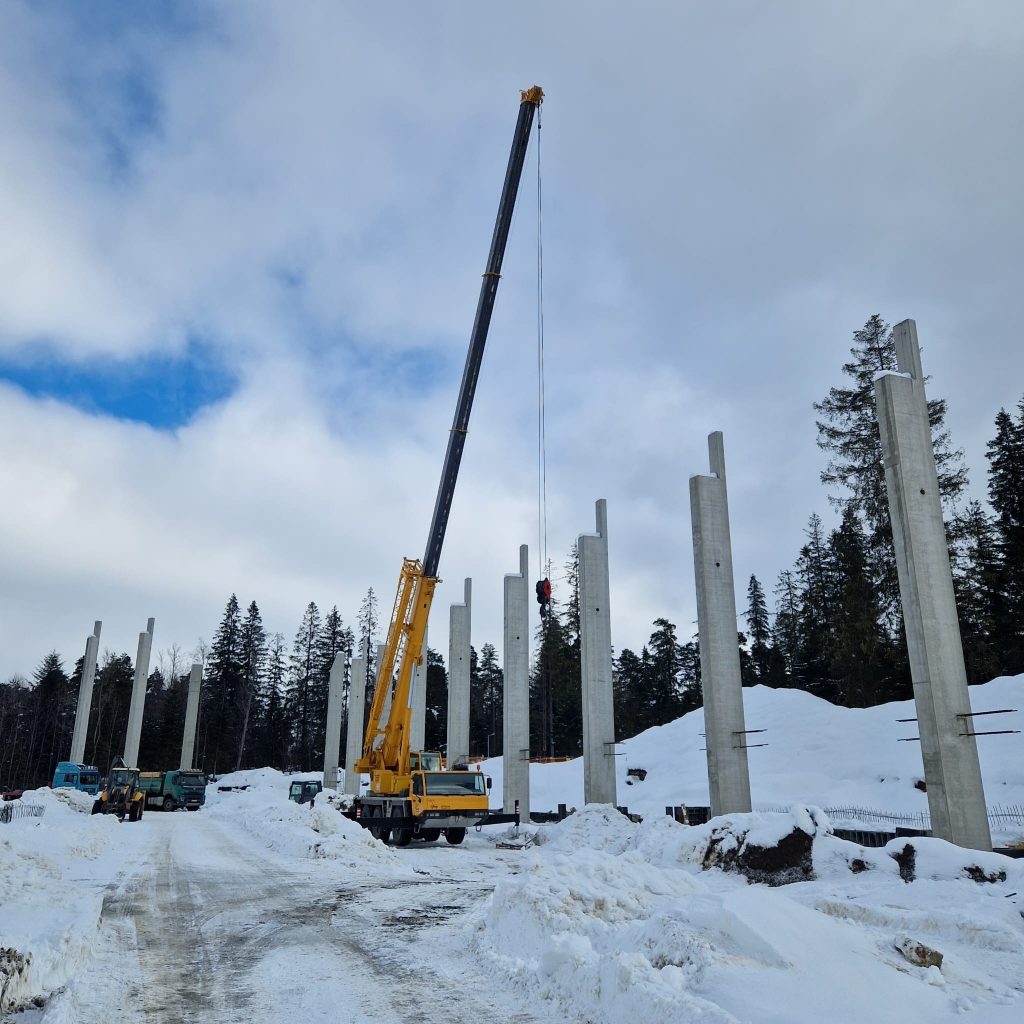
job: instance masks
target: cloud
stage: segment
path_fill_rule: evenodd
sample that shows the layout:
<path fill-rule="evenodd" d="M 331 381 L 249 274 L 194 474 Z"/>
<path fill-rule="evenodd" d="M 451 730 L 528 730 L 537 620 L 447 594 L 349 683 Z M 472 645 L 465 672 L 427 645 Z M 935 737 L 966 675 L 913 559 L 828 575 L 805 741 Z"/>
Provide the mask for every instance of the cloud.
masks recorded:
<path fill-rule="evenodd" d="M 105 618 L 104 642 L 131 651 L 147 616 L 157 616 L 157 646 L 211 635 L 230 591 L 259 602 L 267 625 L 290 635 L 310 598 L 352 620 L 369 584 L 388 602 L 402 556 L 421 554 L 516 110 L 516 90 L 539 81 L 549 95 L 543 111 L 549 554 L 560 563 L 578 533 L 592 529 L 594 499 L 609 498 L 614 644 L 638 647 L 661 614 L 688 636 L 694 615 L 687 476 L 707 470 L 706 433 L 725 431 L 739 604 L 751 571 L 767 586 L 794 559 L 808 514 L 827 511 L 810 404 L 836 383 L 854 330 L 871 314 L 918 319 L 933 394 L 948 398 L 953 439 L 965 446 L 976 492 L 983 492 L 984 446 L 996 408 L 1019 400 L 1024 361 L 1014 327 L 1020 320 L 1022 143 L 1012 127 L 1024 92 L 1017 5 L 903 2 L 839 9 L 817 4 L 656 5 L 547 4 L 540 19 L 507 10 L 399 4 L 378 12 L 334 4 L 182 5 L 172 21 L 142 11 L 83 20 L 71 6 L 5 5 L 0 16 L 0 220 L 0 354 L 29 361 L 44 351 L 70 365 L 187 357 L 190 338 L 203 337 L 239 387 L 173 431 L 92 416 L 0 384 L 0 613 L 6 626 L 0 673 L 27 672 L 52 645 L 76 658 L 95 617 Z M 501 574 L 516 570 L 519 543 L 536 544 L 535 199 L 527 166 L 442 566 L 431 640 L 445 653 L 448 604 L 474 576 L 474 642 L 501 642 Z"/>

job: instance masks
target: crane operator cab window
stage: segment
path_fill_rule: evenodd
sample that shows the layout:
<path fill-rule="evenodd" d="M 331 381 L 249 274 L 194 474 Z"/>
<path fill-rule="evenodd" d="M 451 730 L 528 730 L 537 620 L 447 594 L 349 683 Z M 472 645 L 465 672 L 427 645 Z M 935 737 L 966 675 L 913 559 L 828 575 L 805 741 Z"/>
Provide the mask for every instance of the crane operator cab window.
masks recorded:
<path fill-rule="evenodd" d="M 441 755 L 437 752 L 410 752 L 410 770 L 415 771 L 421 769 L 425 771 L 441 771 Z"/>
<path fill-rule="evenodd" d="M 427 796 L 470 796 L 477 797 L 486 795 L 485 779 L 481 772 L 443 772 L 422 774 Z"/>

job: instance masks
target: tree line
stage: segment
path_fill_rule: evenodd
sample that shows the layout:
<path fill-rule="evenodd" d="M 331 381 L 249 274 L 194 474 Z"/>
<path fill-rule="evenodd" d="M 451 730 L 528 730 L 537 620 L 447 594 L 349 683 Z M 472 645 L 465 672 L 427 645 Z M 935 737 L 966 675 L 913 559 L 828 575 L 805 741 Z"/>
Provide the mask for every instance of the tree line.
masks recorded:
<path fill-rule="evenodd" d="M 744 629 L 738 633 L 743 684 L 801 688 L 842 706 L 866 706 L 912 696 L 874 400 L 874 378 L 879 371 L 897 369 L 892 331 L 877 315 L 855 332 L 842 383 L 815 405 L 818 443 L 827 458 L 820 477 L 839 521 L 831 529 L 812 511 L 794 564 L 777 575 L 770 599 L 755 575 L 747 583 Z M 313 601 L 307 605 L 290 647 L 281 633 L 267 633 L 255 600 L 244 611 L 233 593 L 208 647 L 202 643 L 193 656 L 205 662 L 194 766 L 214 774 L 257 765 L 312 770 L 323 764 L 329 670 L 340 652 L 346 664 L 342 751 L 347 731 L 351 652 L 370 651 L 367 703 L 374 687 L 373 654 L 379 631 L 377 599 L 370 589 L 351 628 L 344 624 L 336 606 L 323 615 Z M 1024 396 L 1012 413 L 1000 408 L 987 449 L 988 502 L 965 501 L 968 473 L 945 425 L 946 402 L 933 397 L 929 410 L 969 682 L 1024 671 Z M 30 680 L 15 677 L 0 685 L 0 782 L 12 786 L 44 783 L 70 748 L 83 658 L 67 673 L 56 651 L 45 655 Z M 530 682 L 531 752 L 538 757 L 574 756 L 582 750 L 578 560 L 574 549 L 555 585 L 550 613 L 538 622 Z M 680 638 L 671 619 L 659 617 L 640 652 L 625 648 L 615 654 L 613 677 L 617 738 L 626 738 L 702 705 L 698 638 Z M 160 653 L 149 678 L 139 761 L 142 768 L 175 768 L 179 762 L 190 659 L 176 646 Z M 131 656 L 107 651 L 97 668 L 85 757 L 104 771 L 122 751 L 133 677 Z M 493 644 L 471 650 L 470 750 L 479 755 L 502 753 L 502 670 Z M 444 750 L 447 712 L 447 675 L 442 655 L 427 651 L 426 748 Z"/>

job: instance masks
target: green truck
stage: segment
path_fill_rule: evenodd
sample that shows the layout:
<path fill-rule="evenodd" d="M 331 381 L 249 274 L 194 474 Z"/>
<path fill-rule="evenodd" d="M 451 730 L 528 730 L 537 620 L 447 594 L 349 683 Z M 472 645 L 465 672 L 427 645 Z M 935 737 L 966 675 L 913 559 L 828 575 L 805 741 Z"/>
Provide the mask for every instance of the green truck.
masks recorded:
<path fill-rule="evenodd" d="M 140 787 L 145 795 L 145 807 L 170 811 L 183 807 L 190 811 L 197 811 L 205 802 L 206 778 L 203 772 L 195 770 L 174 770 L 162 772 L 141 772 L 140 777 Z"/>

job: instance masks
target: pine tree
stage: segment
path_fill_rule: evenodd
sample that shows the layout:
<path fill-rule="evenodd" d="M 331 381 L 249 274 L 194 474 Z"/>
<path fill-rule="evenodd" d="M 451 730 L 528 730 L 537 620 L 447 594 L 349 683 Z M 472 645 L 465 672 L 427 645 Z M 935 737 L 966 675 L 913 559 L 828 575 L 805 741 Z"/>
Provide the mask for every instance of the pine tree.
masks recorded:
<path fill-rule="evenodd" d="M 479 654 L 471 646 L 470 669 L 470 734 L 469 739 L 470 753 L 500 755 L 503 751 L 503 671 L 499 663 L 495 647 L 488 643 L 483 645 Z"/>

